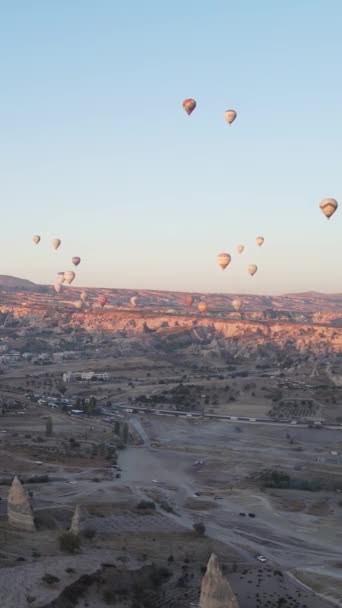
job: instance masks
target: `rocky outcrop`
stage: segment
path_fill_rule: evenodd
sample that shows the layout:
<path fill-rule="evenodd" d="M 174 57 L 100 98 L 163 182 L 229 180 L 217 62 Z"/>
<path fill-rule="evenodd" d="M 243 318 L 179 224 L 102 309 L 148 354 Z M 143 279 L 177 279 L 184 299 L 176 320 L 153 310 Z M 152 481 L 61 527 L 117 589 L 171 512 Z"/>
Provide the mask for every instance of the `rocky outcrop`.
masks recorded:
<path fill-rule="evenodd" d="M 202 581 L 201 592 L 199 604 L 199 608 L 239 608 L 238 603 L 229 583 L 222 573 L 216 555 L 212 553 L 207 566 L 207 570 Z"/>
<path fill-rule="evenodd" d="M 7 502 L 7 511 L 9 524 L 19 529 L 29 531 L 34 531 L 35 527 L 33 510 L 31 500 L 22 484 L 16 475 L 10 489 Z"/>
<path fill-rule="evenodd" d="M 70 532 L 77 535 L 81 533 L 83 527 L 86 519 L 86 513 L 84 509 L 81 505 L 76 505 L 75 509 L 70 528 Z"/>

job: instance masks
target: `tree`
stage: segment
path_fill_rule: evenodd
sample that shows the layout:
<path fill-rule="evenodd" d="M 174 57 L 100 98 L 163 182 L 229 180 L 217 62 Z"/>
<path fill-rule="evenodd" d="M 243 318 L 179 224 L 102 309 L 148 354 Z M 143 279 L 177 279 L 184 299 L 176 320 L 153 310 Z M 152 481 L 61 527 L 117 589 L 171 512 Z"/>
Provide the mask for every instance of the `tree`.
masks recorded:
<path fill-rule="evenodd" d="M 122 440 L 125 445 L 127 445 L 128 441 L 129 434 L 129 430 L 127 422 L 126 421 L 123 425 L 122 430 Z"/>
<path fill-rule="evenodd" d="M 49 417 L 46 421 L 46 436 L 50 437 L 51 436 L 53 435 L 53 421 L 51 417 Z"/>
<path fill-rule="evenodd" d="M 206 528 L 203 522 L 198 522 L 193 525 L 193 529 L 198 536 L 202 537 L 205 535 L 206 529 Z"/>
<path fill-rule="evenodd" d="M 79 550 L 80 546 L 80 536 L 71 532 L 65 532 L 59 536 L 59 541 L 60 549 L 65 552 L 70 553 L 74 553 Z"/>

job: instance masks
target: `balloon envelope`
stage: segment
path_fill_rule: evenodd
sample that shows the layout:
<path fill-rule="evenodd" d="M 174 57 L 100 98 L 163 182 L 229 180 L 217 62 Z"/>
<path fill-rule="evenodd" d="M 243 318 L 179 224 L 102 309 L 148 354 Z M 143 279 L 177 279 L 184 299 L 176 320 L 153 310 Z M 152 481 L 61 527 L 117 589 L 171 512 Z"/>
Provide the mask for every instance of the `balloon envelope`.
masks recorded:
<path fill-rule="evenodd" d="M 65 280 L 65 275 L 64 277 L 65 273 L 63 272 L 58 272 L 56 276 L 56 283 L 62 284 Z"/>
<path fill-rule="evenodd" d="M 56 293 L 60 293 L 62 289 L 62 287 L 61 283 L 56 283 L 54 286 L 55 291 Z"/>
<path fill-rule="evenodd" d="M 202 301 L 198 303 L 198 308 L 199 312 L 204 313 L 206 312 L 208 307 L 206 302 Z"/>
<path fill-rule="evenodd" d="M 226 121 L 230 124 L 232 124 L 236 118 L 237 116 L 237 114 L 235 110 L 229 109 L 231 110 L 226 110 L 224 113 L 224 117 Z"/>
<path fill-rule="evenodd" d="M 184 298 L 184 302 L 186 306 L 192 306 L 193 302 L 193 296 L 190 295 L 190 294 L 186 294 Z"/>
<path fill-rule="evenodd" d="M 32 239 L 35 245 L 36 243 L 36 245 L 40 242 L 41 238 L 39 235 L 34 235 L 32 238 Z"/>
<path fill-rule="evenodd" d="M 259 236 L 257 237 L 256 238 L 256 242 L 259 247 L 264 243 L 264 237 L 260 236 Z"/>
<path fill-rule="evenodd" d="M 244 245 L 240 244 L 238 245 L 237 245 L 236 249 L 239 254 L 241 254 L 244 250 Z"/>
<path fill-rule="evenodd" d="M 230 254 L 226 253 L 221 253 L 216 256 L 216 257 L 218 265 L 223 269 L 224 269 L 229 265 L 231 261 L 231 257 Z"/>
<path fill-rule="evenodd" d="M 83 302 L 86 301 L 87 297 L 87 295 L 85 291 L 82 291 L 80 295 L 80 298 Z"/>
<path fill-rule="evenodd" d="M 130 302 L 132 305 L 133 306 L 137 306 L 137 296 L 134 296 L 130 298 Z"/>
<path fill-rule="evenodd" d="M 101 307 L 105 306 L 106 302 L 107 302 L 107 298 L 103 295 L 100 295 L 97 300 Z"/>
<path fill-rule="evenodd" d="M 196 105 L 197 105 L 195 100 L 191 98 L 188 98 L 184 100 L 182 104 L 184 109 L 187 113 L 189 115 L 191 114 L 196 107 Z"/>
<path fill-rule="evenodd" d="M 335 199 L 331 198 L 326 198 L 321 201 L 320 206 L 321 211 L 322 211 L 327 218 L 328 220 L 334 214 L 337 209 L 338 205 L 337 201 Z"/>
<path fill-rule="evenodd" d="M 255 264 L 250 264 L 248 267 L 248 271 L 251 276 L 252 276 L 256 273 L 258 268 L 257 267 Z"/>
<path fill-rule="evenodd" d="M 64 280 L 69 284 L 71 284 L 74 280 L 76 275 L 75 274 L 73 271 L 66 271 L 64 274 Z"/>
<path fill-rule="evenodd" d="M 239 311 L 241 307 L 242 303 L 240 300 L 236 299 L 234 300 L 233 300 L 231 304 L 235 311 Z"/>
<path fill-rule="evenodd" d="M 57 250 L 59 247 L 61 243 L 61 240 L 59 239 L 54 239 L 51 241 L 51 245 L 53 249 Z"/>
<path fill-rule="evenodd" d="M 80 257 L 76 256 L 72 257 L 72 262 L 74 266 L 78 266 L 81 261 Z"/>

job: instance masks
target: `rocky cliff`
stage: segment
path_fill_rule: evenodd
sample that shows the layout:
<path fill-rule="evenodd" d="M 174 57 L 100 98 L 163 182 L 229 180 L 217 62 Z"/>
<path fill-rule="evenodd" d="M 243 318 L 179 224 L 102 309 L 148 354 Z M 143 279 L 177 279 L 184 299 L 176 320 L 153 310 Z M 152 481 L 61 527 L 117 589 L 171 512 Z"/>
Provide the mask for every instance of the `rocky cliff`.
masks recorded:
<path fill-rule="evenodd" d="M 33 531 L 35 530 L 34 517 L 30 498 L 17 476 L 13 480 L 9 493 L 7 503 L 8 521 L 12 526 L 22 530 Z"/>

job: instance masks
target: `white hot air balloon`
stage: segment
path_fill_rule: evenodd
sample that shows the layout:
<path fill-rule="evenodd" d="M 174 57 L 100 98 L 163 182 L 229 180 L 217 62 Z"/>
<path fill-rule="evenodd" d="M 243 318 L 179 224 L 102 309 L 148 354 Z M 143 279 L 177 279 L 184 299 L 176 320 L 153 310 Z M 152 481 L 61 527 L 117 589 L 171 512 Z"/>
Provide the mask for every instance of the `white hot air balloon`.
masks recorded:
<path fill-rule="evenodd" d="M 57 250 L 61 244 L 61 240 L 56 238 L 51 241 L 51 245 L 54 250 Z"/>
<path fill-rule="evenodd" d="M 223 270 L 229 265 L 231 261 L 231 257 L 229 253 L 221 253 L 217 255 L 216 258 L 218 264 Z"/>
<path fill-rule="evenodd" d="M 259 247 L 263 245 L 262 244 L 264 243 L 264 238 L 263 236 L 259 236 L 257 237 L 256 238 L 256 242 Z"/>
<path fill-rule="evenodd" d="M 326 198 L 321 201 L 320 206 L 321 211 L 322 211 L 327 218 L 328 220 L 334 214 L 337 209 L 338 205 L 337 201 L 335 199 L 331 198 Z"/>
<path fill-rule="evenodd" d="M 34 235 L 32 238 L 34 244 L 37 245 L 38 245 L 41 239 L 42 238 L 38 235 Z"/>
<path fill-rule="evenodd" d="M 137 296 L 134 296 L 130 298 L 130 302 L 132 305 L 132 306 L 136 307 L 137 305 Z"/>
<path fill-rule="evenodd" d="M 233 123 L 237 116 L 237 112 L 235 110 L 229 109 L 231 110 L 226 110 L 224 113 L 224 117 L 226 121 L 230 124 L 232 124 Z"/>
<path fill-rule="evenodd" d="M 236 299 L 234 299 L 231 304 L 232 304 L 232 306 L 236 312 L 240 312 L 239 311 L 241 307 L 242 303 L 240 300 Z"/>
<path fill-rule="evenodd" d="M 239 254 L 241 254 L 244 250 L 245 246 L 244 248 L 244 245 L 240 244 L 238 245 L 237 245 L 236 249 Z"/>
<path fill-rule="evenodd" d="M 248 265 L 248 271 L 251 276 L 253 276 L 257 271 L 258 270 L 257 265 L 253 264 L 249 264 L 251 265 Z"/>
<path fill-rule="evenodd" d="M 75 274 L 73 271 L 66 271 L 64 274 L 64 279 L 66 283 L 71 284 L 74 280 L 76 275 Z"/>

